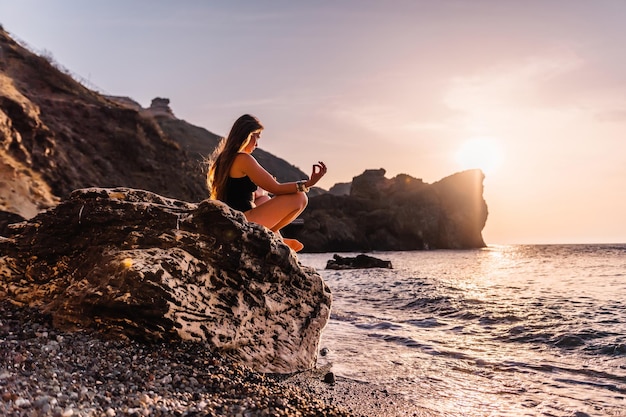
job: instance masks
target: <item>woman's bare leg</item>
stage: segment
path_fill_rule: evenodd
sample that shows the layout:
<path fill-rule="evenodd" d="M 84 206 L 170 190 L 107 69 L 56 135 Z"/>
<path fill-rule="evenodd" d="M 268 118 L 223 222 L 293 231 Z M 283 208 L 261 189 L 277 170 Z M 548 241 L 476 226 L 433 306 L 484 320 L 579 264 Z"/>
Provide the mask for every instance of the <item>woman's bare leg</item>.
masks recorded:
<path fill-rule="evenodd" d="M 259 187 L 257 187 L 257 189 L 254 193 L 254 200 L 255 206 L 258 206 L 270 200 L 271 198 L 267 193 L 266 191 Z"/>
<path fill-rule="evenodd" d="M 296 239 L 284 238 L 283 236 L 283 242 L 296 252 L 298 252 L 303 249 L 304 245 L 299 241 Z"/>
<path fill-rule="evenodd" d="M 308 202 L 306 194 L 302 193 L 297 193 L 293 194 L 287 194 L 275 196 L 268 201 L 244 213 L 248 221 L 260 224 L 279 234 L 280 229 L 292 222 L 304 209 Z M 298 241 L 294 239 L 283 239 L 294 251 L 298 251 L 302 249 L 303 245 Z"/>
<path fill-rule="evenodd" d="M 254 201 L 256 207 L 262 204 L 263 204 L 271 199 L 268 195 L 261 195 L 263 196 L 256 197 Z"/>
<path fill-rule="evenodd" d="M 292 222 L 304 209 L 308 202 L 306 194 L 302 193 L 294 193 L 275 196 L 268 201 L 244 213 L 248 221 L 258 223 L 267 227 L 276 233 L 283 227 Z"/>

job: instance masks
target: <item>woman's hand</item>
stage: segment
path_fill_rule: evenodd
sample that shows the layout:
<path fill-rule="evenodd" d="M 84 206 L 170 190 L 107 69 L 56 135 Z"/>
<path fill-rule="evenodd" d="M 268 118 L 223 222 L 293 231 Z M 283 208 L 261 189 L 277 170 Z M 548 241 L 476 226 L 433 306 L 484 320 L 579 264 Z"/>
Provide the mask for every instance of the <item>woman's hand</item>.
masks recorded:
<path fill-rule="evenodd" d="M 309 180 L 304 184 L 308 187 L 307 188 L 314 186 L 326 173 L 327 171 L 327 168 L 325 164 L 321 161 L 319 161 L 318 164 L 314 164 L 313 167 L 312 173 Z"/>

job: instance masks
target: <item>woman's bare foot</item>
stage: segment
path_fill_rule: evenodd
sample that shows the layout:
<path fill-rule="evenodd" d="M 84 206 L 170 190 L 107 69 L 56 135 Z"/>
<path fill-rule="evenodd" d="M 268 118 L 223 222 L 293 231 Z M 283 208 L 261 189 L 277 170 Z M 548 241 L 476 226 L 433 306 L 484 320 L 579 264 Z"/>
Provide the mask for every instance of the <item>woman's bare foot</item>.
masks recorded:
<path fill-rule="evenodd" d="M 284 243 L 296 252 L 299 252 L 304 246 L 301 242 L 295 239 L 283 238 Z"/>

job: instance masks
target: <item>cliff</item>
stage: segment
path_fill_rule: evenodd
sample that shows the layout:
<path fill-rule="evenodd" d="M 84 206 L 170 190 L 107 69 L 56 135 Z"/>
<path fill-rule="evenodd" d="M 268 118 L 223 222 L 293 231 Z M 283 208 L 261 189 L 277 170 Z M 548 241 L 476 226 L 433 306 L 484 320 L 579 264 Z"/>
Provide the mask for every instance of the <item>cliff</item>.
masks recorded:
<path fill-rule="evenodd" d="M 367 171 L 353 179 L 349 195 L 333 195 L 329 193 L 310 199 L 308 207 L 302 216 L 305 223 L 294 235 L 303 242 L 307 252 L 395 250 L 450 249 L 480 248 L 485 246 L 481 232 L 485 225 L 488 213 L 486 203 L 483 198 L 483 186 L 484 174 L 478 170 L 466 171 L 452 175 L 432 184 L 428 184 L 407 175 L 399 175 L 390 180 L 386 178 L 384 169 Z"/>
<path fill-rule="evenodd" d="M 288 373 L 312 368 L 315 364 L 321 332 L 329 317 L 331 300 L 330 291 L 315 270 L 300 265 L 294 253 L 267 229 L 245 221 L 243 215 L 218 202 L 206 201 L 196 204 L 166 198 L 149 192 L 122 188 L 114 189 L 93 188 L 77 190 L 54 208 L 41 213 L 31 220 L 8 225 L 0 242 L 0 298 L 32 306 L 52 315 L 54 325 L 62 329 L 87 329 L 148 341 L 194 340 L 205 345 L 206 349 L 226 355 L 263 372 Z"/>

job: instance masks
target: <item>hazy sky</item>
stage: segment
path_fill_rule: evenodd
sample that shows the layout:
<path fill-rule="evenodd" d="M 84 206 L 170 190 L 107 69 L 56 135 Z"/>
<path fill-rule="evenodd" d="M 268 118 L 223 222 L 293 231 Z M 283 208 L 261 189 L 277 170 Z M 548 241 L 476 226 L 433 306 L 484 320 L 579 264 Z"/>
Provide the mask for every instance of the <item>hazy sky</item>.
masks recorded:
<path fill-rule="evenodd" d="M 321 159 L 329 165 L 329 173 L 319 185 L 327 189 L 337 182 L 347 182 L 366 169 L 386 168 L 388 178 L 403 172 L 431 183 L 465 168 L 485 168 L 485 196 L 490 213 L 483 235 L 488 243 L 559 243 L 626 242 L 626 30 L 626 1 L 586 0 L 330 1 L 168 1 L 0 0 L 0 22 L 13 36 L 48 55 L 107 94 L 129 96 L 147 107 L 154 97 L 169 97 L 175 116 L 225 136 L 234 120 L 245 112 L 258 116 L 266 127 L 259 146 L 308 172 L 312 164 Z"/>

